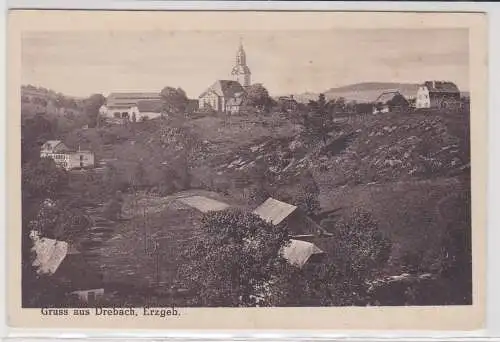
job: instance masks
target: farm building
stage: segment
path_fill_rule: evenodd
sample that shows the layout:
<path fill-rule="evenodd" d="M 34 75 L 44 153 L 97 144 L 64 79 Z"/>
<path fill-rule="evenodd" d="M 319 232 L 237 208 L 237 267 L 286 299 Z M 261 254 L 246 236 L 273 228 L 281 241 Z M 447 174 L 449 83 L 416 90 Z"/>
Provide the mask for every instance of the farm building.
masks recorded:
<path fill-rule="evenodd" d="M 104 295 L 104 288 L 101 277 L 93 270 L 89 266 L 85 261 L 79 251 L 71 245 L 64 241 L 60 241 L 39 236 L 38 232 L 32 230 L 31 235 L 33 246 L 32 250 L 35 254 L 35 258 L 32 265 L 36 268 L 37 273 L 49 275 L 61 285 L 65 292 L 63 295 L 68 295 L 76 296 L 80 301 L 87 302 L 92 302 Z"/>
<path fill-rule="evenodd" d="M 57 165 L 68 170 L 83 168 L 93 168 L 95 163 L 94 155 L 91 151 L 78 149 L 76 151 L 69 148 L 59 140 L 49 140 L 42 145 L 40 153 L 41 158 L 52 158 Z"/>
<path fill-rule="evenodd" d="M 239 112 L 245 91 L 241 84 L 236 81 L 230 80 L 218 80 L 199 96 L 199 108 L 204 109 L 209 108 L 218 112 L 229 113 L 235 113 Z"/>
<path fill-rule="evenodd" d="M 426 81 L 423 85 L 419 86 L 417 93 L 416 102 L 415 106 L 418 109 L 424 108 L 441 109 L 459 106 L 461 99 L 461 94 L 459 89 L 453 82 L 437 81 Z"/>
<path fill-rule="evenodd" d="M 406 111 L 410 108 L 410 103 L 400 92 L 396 90 L 386 91 L 381 94 L 374 102 L 373 114 L 393 112 L 395 111 L 399 112 Z"/>
<path fill-rule="evenodd" d="M 304 267 L 307 264 L 317 263 L 321 263 L 326 255 L 326 253 L 319 248 L 313 243 L 306 241 L 291 239 L 289 245 L 285 246 L 282 250 L 282 254 L 284 258 L 288 260 L 290 264 L 294 265 L 300 268 Z"/>
<path fill-rule="evenodd" d="M 260 217 L 265 221 L 272 223 L 274 225 L 285 224 L 290 234 L 291 238 L 304 238 L 318 236 L 326 236 L 331 235 L 311 219 L 296 206 L 269 197 L 267 200 L 254 210 L 254 213 Z"/>

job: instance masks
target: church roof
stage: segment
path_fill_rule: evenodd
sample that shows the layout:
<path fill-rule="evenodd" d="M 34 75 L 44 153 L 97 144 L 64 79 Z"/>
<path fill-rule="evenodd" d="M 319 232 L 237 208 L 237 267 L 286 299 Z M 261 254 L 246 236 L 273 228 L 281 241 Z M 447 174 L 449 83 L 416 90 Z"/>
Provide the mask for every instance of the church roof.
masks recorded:
<path fill-rule="evenodd" d="M 62 141 L 58 140 L 48 140 L 42 145 L 41 150 L 46 151 L 54 153 L 62 152 L 66 152 L 70 150 Z"/>
<path fill-rule="evenodd" d="M 213 84 L 205 91 L 199 96 L 200 98 L 204 96 L 209 92 L 214 92 L 217 96 L 221 97 L 230 98 L 237 96 L 237 95 L 245 92 L 242 86 L 239 82 L 232 80 L 218 80 Z"/>

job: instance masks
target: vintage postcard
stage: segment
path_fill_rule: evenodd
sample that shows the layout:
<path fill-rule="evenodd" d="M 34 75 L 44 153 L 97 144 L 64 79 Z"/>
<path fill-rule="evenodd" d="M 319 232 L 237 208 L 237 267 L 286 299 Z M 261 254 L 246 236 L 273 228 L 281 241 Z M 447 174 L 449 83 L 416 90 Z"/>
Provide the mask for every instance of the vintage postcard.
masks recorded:
<path fill-rule="evenodd" d="M 8 323 L 11 327 L 95 329 L 324 329 L 472 330 L 482 328 L 485 318 L 485 253 L 487 73 L 487 15 L 479 13 L 273 12 L 220 12 L 12 10 L 8 19 L 8 256 L 9 268 Z"/>

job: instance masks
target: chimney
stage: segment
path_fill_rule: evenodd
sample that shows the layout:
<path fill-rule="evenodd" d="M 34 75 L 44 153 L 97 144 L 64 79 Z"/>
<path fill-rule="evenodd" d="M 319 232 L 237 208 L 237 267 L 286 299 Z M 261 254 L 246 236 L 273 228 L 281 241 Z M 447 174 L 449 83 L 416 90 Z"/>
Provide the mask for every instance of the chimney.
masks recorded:
<path fill-rule="evenodd" d="M 435 88 L 435 83 L 437 82 L 433 81 L 432 82 L 432 87 Z"/>

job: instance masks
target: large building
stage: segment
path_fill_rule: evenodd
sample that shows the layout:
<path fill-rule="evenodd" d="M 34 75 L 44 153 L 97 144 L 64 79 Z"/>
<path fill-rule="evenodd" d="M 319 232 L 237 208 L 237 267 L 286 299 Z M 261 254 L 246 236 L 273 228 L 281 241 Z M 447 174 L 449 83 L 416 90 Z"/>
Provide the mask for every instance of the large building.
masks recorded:
<path fill-rule="evenodd" d="M 251 73 L 249 68 L 246 63 L 246 55 L 241 41 L 236 56 L 236 62 L 231 72 L 232 80 L 217 80 L 199 96 L 199 108 L 203 110 L 209 108 L 215 111 L 230 114 L 235 114 L 239 112 L 244 100 L 245 93 L 245 89 L 251 85 Z"/>
<path fill-rule="evenodd" d="M 68 148 L 65 144 L 58 140 L 49 140 L 42 145 L 40 153 L 41 158 L 52 158 L 57 165 L 67 170 L 89 168 L 93 168 L 95 164 L 94 154 L 90 151 L 78 149 L 76 151 Z"/>
<path fill-rule="evenodd" d="M 106 104 L 100 108 L 100 115 L 105 118 L 122 119 L 129 121 L 133 120 L 133 118 L 138 121 L 144 119 L 150 119 L 161 116 L 162 103 L 160 93 L 112 93 L 107 97 Z"/>

